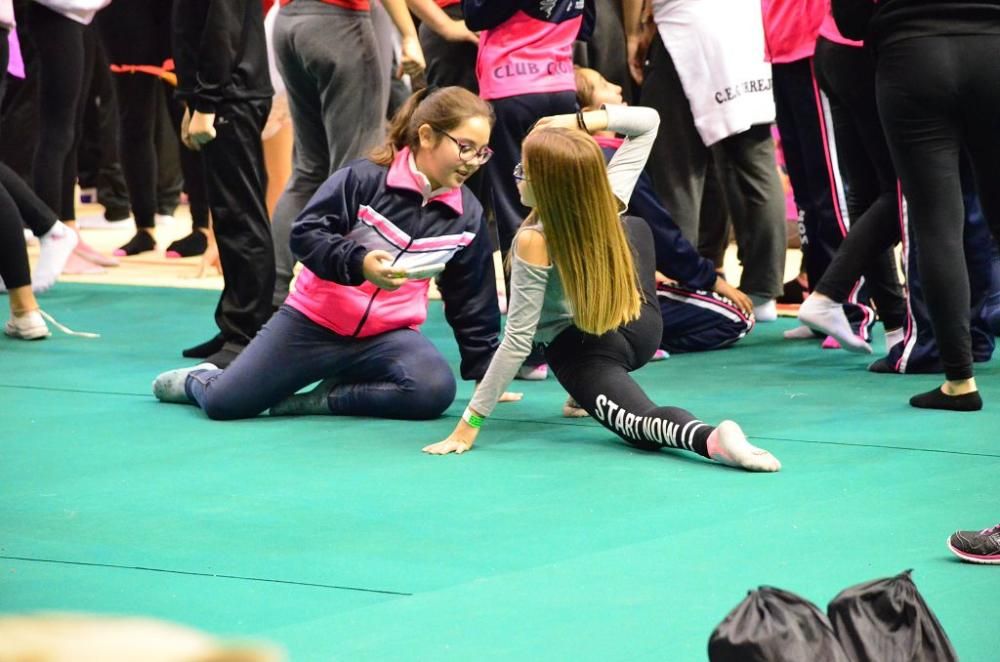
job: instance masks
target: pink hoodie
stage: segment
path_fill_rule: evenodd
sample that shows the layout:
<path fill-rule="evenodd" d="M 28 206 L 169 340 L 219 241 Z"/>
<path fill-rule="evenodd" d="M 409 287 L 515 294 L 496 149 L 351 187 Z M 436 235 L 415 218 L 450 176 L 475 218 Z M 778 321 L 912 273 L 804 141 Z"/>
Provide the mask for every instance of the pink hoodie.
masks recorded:
<path fill-rule="evenodd" d="M 764 22 L 767 61 L 774 63 L 786 63 L 813 56 L 822 21 L 829 11 L 829 0 L 761 0 Z"/>

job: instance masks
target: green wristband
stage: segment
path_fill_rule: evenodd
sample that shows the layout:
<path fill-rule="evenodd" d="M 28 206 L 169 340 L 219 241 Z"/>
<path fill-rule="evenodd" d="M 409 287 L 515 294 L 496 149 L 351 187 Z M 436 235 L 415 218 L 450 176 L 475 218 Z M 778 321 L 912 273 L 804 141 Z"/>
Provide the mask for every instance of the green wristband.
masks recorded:
<path fill-rule="evenodd" d="M 462 419 L 471 427 L 477 429 L 481 427 L 486 417 L 477 414 L 467 407 L 462 416 Z"/>

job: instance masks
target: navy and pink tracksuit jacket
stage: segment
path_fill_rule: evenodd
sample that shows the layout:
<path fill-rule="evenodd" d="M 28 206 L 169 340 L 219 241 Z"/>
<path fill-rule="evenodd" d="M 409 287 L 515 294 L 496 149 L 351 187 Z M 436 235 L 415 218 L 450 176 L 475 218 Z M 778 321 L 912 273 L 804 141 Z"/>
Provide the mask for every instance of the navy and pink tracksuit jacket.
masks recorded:
<path fill-rule="evenodd" d="M 445 304 L 445 317 L 452 327 L 460 349 L 462 378 L 471 380 L 482 377 L 499 342 L 500 322 L 491 244 L 481 205 L 466 187 L 450 189 L 425 201 L 422 184 L 409 167 L 410 149 L 403 148 L 388 167 L 357 159 L 335 173 L 323 184 L 293 224 L 290 243 L 293 254 L 304 266 L 286 303 L 339 336 L 363 338 L 405 328 L 417 330 L 427 317 L 429 279 L 411 280 L 395 291 L 382 290 L 365 279 L 362 264 L 369 250 L 381 249 L 393 255 L 392 265 L 408 269 L 439 263 L 447 263 L 437 283 Z"/>

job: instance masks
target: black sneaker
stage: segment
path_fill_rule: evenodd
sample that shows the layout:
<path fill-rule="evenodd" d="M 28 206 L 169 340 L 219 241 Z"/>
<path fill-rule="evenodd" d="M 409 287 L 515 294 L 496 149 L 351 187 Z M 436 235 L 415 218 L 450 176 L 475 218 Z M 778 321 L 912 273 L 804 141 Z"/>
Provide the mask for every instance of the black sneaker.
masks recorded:
<path fill-rule="evenodd" d="M 964 561 L 982 564 L 1000 564 L 1000 524 L 991 528 L 980 531 L 957 531 L 948 538 L 948 547 L 950 551 Z"/>

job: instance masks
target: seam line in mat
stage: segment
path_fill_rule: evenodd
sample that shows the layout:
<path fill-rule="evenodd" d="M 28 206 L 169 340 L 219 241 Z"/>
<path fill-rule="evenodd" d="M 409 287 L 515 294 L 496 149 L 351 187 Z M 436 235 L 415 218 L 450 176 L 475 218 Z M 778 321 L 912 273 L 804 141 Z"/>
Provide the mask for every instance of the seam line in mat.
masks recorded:
<path fill-rule="evenodd" d="M 29 390 L 61 392 L 66 393 L 76 393 L 102 395 L 111 395 L 135 397 L 146 397 L 152 394 L 150 393 L 119 392 L 103 391 L 87 389 L 78 389 L 59 387 L 50 387 L 27 385 L 22 385 L 0 384 L 0 388 L 5 388 Z"/>
<path fill-rule="evenodd" d="M 414 593 L 379 589 L 375 589 L 288 580 L 210 573 L 187 571 L 151 567 L 89 562 L 0 555 L 0 559 L 42 563 L 79 566 L 134 570 L 191 576 L 231 579 L 299 586 L 370 593 L 409 597 Z"/>
<path fill-rule="evenodd" d="M 748 438 L 759 440 L 828 445 L 833 445 L 851 447 L 877 448 L 957 455 L 983 457 L 996 458 L 1000 458 L 1000 454 L 984 453 L 965 451 L 961 451 L 942 449 L 922 448 L 881 444 L 854 443 L 830 441 L 806 440 L 748 435 Z"/>

